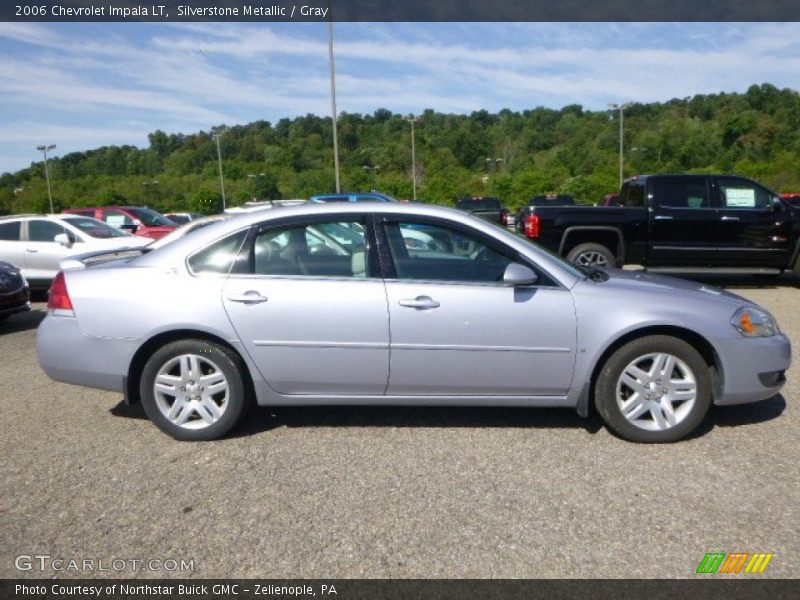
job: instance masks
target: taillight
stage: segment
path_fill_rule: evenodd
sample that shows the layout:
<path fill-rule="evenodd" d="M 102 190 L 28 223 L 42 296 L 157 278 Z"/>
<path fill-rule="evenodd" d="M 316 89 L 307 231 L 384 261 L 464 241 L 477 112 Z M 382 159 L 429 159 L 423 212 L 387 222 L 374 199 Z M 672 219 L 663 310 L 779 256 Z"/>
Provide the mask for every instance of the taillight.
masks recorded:
<path fill-rule="evenodd" d="M 63 271 L 59 271 L 52 283 L 49 292 L 47 308 L 56 314 L 67 315 L 74 315 L 73 307 L 68 292 Z"/>
<path fill-rule="evenodd" d="M 527 215 L 525 225 L 525 233 L 527 237 L 532 238 L 536 238 L 539 236 L 540 228 L 540 220 L 538 215 L 532 214 L 534 215 Z"/>
<path fill-rule="evenodd" d="M 509 215 L 507 210 L 503 210 L 501 213 L 501 221 L 503 225 L 507 227 L 508 225 L 508 219 Z"/>

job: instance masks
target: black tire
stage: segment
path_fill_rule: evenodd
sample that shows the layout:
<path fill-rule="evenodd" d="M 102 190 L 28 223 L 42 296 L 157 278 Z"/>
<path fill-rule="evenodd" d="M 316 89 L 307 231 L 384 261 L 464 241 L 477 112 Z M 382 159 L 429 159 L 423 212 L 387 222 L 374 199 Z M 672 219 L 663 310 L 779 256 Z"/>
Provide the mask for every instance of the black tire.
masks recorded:
<path fill-rule="evenodd" d="M 633 340 L 613 353 L 602 367 L 595 386 L 595 405 L 599 414 L 608 428 L 617 435 L 629 441 L 644 443 L 665 443 L 678 441 L 691 433 L 702 422 L 712 403 L 712 386 L 708 365 L 696 349 L 687 342 L 670 336 L 654 335 Z M 666 429 L 652 430 L 641 428 L 647 424 L 648 417 L 655 427 L 657 420 L 653 411 L 647 410 L 637 425 L 624 416 L 617 400 L 617 387 L 624 370 L 635 361 L 657 353 L 672 355 L 684 364 L 676 363 L 677 373 L 683 373 L 687 367 L 694 380 L 696 390 L 694 404 L 679 403 L 674 414 L 681 414 L 680 420 Z M 654 400 L 651 405 L 656 411 L 661 411 L 659 402 Z M 624 384 L 620 383 L 620 394 L 629 392 Z M 659 389 L 654 391 L 657 396 L 661 383 L 659 379 Z M 689 407 L 681 410 L 683 404 Z M 634 397 L 632 392 L 628 399 Z"/>
<path fill-rule="evenodd" d="M 248 409 L 250 403 L 242 374 L 245 367 L 239 357 L 229 349 L 207 340 L 195 339 L 185 339 L 166 344 L 153 353 L 145 365 L 140 380 L 140 396 L 143 407 L 150 420 L 165 433 L 177 440 L 190 441 L 205 441 L 219 438 L 231 431 L 239 422 Z M 189 410 L 190 420 L 182 426 L 172 422 L 162 409 L 169 402 L 170 394 L 162 394 L 157 401 L 154 386 L 158 372 L 181 356 L 198 356 L 201 377 L 204 371 L 223 376 L 228 391 L 218 393 L 211 398 L 222 412 L 213 423 L 203 424 L 199 408 L 214 418 L 209 411 L 201 406 L 208 400 L 205 392 L 200 402 L 202 386 L 196 389 L 198 410 Z M 183 398 L 187 398 L 177 382 L 173 402 L 178 402 L 178 393 Z M 202 385 L 198 378 L 198 382 L 190 381 L 194 387 Z"/>
<path fill-rule="evenodd" d="M 604 245 L 596 243 L 583 243 L 573 248 L 567 255 L 567 260 L 573 264 L 585 266 L 613 267 L 617 267 L 617 260 L 613 252 Z"/>

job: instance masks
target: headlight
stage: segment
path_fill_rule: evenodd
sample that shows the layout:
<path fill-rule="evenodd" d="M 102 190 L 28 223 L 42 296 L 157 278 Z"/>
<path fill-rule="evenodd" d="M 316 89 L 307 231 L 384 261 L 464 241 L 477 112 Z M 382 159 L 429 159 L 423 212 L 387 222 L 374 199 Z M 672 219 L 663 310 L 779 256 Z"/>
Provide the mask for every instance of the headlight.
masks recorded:
<path fill-rule="evenodd" d="M 740 308 L 735 312 L 731 319 L 731 325 L 742 335 L 746 337 L 769 337 L 777 334 L 779 330 L 776 322 L 772 316 L 767 312 L 761 309 L 749 306 Z"/>

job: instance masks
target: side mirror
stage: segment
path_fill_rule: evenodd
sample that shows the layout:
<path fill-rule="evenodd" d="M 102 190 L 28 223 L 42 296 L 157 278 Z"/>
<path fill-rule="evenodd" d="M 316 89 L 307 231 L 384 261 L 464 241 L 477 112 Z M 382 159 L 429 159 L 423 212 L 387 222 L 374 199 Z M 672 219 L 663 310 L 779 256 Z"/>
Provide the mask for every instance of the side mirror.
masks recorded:
<path fill-rule="evenodd" d="M 136 230 L 138 229 L 138 225 L 134 224 L 135 223 L 131 223 L 129 224 L 123 224 L 119 227 L 120 229 L 125 230 L 131 233 L 131 234 L 135 234 Z"/>
<path fill-rule="evenodd" d="M 503 277 L 503 281 L 506 285 L 513 286 L 529 286 L 534 284 L 538 281 L 538 277 L 534 271 L 527 266 L 517 263 L 511 263 L 506 268 Z"/>
<path fill-rule="evenodd" d="M 69 237 L 66 233 L 60 233 L 54 236 L 53 241 L 63 246 L 68 247 L 72 246 L 72 242 Z"/>

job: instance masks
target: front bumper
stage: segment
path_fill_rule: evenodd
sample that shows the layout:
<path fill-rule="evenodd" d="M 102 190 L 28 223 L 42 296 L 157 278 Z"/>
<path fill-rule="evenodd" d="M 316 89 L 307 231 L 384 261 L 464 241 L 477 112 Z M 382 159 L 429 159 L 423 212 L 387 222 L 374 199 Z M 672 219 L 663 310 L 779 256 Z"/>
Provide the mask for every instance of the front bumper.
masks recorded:
<path fill-rule="evenodd" d="M 29 301 L 30 295 L 29 291 L 27 287 L 23 287 L 9 293 L 0 293 L 0 317 L 3 317 L 30 310 L 31 306 Z"/>
<path fill-rule="evenodd" d="M 73 317 L 55 316 L 48 314 L 37 329 L 37 353 L 40 366 L 51 379 L 66 383 L 120 392 L 124 391 L 124 382 L 136 345 L 135 340 L 116 339 L 86 336 L 80 330 L 77 320 Z"/>
<path fill-rule="evenodd" d="M 715 404 L 724 405 L 753 402 L 769 398 L 778 393 L 785 383 L 785 374 L 791 363 L 791 345 L 789 340 L 783 333 L 774 336 L 763 338 L 728 338 L 715 340 L 714 344 L 722 370 L 722 380 L 715 391 Z"/>

